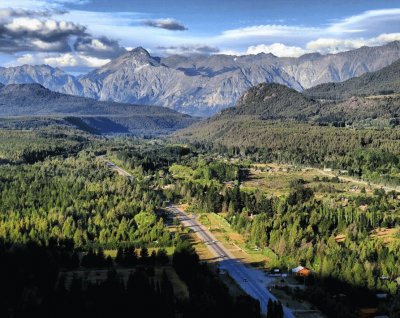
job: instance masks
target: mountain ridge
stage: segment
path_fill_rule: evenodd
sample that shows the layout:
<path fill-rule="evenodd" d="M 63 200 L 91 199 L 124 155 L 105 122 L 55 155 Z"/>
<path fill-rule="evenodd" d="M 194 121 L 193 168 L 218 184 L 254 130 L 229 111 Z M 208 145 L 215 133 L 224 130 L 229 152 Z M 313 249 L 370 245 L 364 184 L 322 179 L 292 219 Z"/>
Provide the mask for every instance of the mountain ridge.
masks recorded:
<path fill-rule="evenodd" d="M 157 135 L 168 133 L 188 126 L 196 120 L 189 116 L 164 107 L 156 106 L 151 106 L 135 105 L 112 102 L 100 101 L 83 97 L 69 95 L 51 91 L 39 84 L 34 83 L 32 84 L 18 84 L 0 85 L 0 117 L 33 117 L 37 116 L 44 117 L 60 117 L 77 118 L 101 132 L 113 133 L 143 133 Z"/>
<path fill-rule="evenodd" d="M 383 68 L 400 58 L 400 42 L 392 42 L 383 46 L 365 47 L 350 51 L 324 55 L 316 53 L 307 54 L 297 58 L 277 57 L 271 54 L 264 54 L 236 56 L 222 55 L 201 56 L 184 56 L 174 55 L 167 57 L 152 57 L 148 51 L 140 47 L 126 53 L 90 73 L 77 77 L 64 73 L 60 70 L 45 66 L 26 66 L 10 68 L 0 68 L 0 82 L 5 84 L 29 82 L 37 82 L 54 91 L 72 95 L 87 97 L 105 101 L 164 106 L 186 113 L 208 116 L 225 108 L 234 106 L 243 93 L 253 86 L 266 82 L 283 84 L 299 91 L 325 82 L 338 82 Z"/>
<path fill-rule="evenodd" d="M 375 72 L 368 72 L 359 77 L 352 78 L 346 81 L 338 83 L 331 83 L 321 84 L 304 91 L 305 94 L 314 98 L 339 100 L 340 99 L 348 98 L 352 96 L 361 96 L 383 94 L 400 93 L 400 60 L 398 60 L 386 67 Z"/>
<path fill-rule="evenodd" d="M 263 83 L 251 88 L 242 95 L 235 107 L 224 110 L 218 114 L 176 133 L 176 138 L 181 140 L 190 142 L 204 140 L 211 142 L 221 142 L 233 145 L 235 141 L 247 143 L 258 134 L 260 138 L 264 138 L 274 123 L 296 122 L 298 124 L 306 124 L 328 126 L 377 127 L 378 128 L 400 126 L 400 94 L 359 96 L 351 96 L 342 100 L 330 101 L 315 98 L 315 90 L 299 92 L 280 84 L 272 83 Z M 337 84 L 325 84 L 315 88 L 317 90 L 325 86 L 329 88 L 336 85 L 342 87 L 343 92 L 351 91 L 353 87 L 364 87 L 367 81 L 374 89 L 384 78 L 383 87 L 395 88 L 400 93 L 400 60 L 387 67 L 372 73 L 368 73 L 356 78 Z M 253 143 L 259 143 L 255 139 Z"/>

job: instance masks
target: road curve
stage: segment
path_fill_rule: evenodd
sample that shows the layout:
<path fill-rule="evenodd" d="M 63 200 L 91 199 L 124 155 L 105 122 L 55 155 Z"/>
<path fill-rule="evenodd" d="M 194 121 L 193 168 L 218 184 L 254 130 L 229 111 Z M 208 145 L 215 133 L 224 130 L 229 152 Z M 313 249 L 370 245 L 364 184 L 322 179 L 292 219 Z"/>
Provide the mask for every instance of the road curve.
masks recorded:
<path fill-rule="evenodd" d="M 217 241 L 213 234 L 209 231 L 194 218 L 192 218 L 182 210 L 173 205 L 167 208 L 170 212 L 174 214 L 179 221 L 185 226 L 193 230 L 196 234 L 206 245 L 212 254 L 219 259 L 220 269 L 226 270 L 230 275 L 246 293 L 258 300 L 259 300 L 262 313 L 266 314 L 267 305 L 269 299 L 273 300 L 277 300 L 275 296 L 270 293 L 267 288 L 268 283 L 270 283 L 270 278 L 266 277 L 263 271 L 247 267 L 245 264 L 233 256 L 221 243 Z M 284 306 L 284 318 L 293 318 L 295 317 L 292 311 L 288 308 Z"/>

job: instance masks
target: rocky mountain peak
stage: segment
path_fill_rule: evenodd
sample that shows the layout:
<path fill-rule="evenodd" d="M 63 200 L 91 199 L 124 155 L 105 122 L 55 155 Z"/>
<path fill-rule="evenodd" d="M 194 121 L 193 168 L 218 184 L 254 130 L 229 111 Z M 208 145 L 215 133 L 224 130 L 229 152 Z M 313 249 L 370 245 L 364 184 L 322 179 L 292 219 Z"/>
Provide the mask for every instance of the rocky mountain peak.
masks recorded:
<path fill-rule="evenodd" d="M 128 52 L 129 53 L 132 55 L 143 55 L 149 57 L 150 57 L 150 53 L 147 50 L 142 47 L 138 47 L 133 49 Z"/>
<path fill-rule="evenodd" d="M 138 65 L 142 65 L 147 64 L 155 65 L 159 63 L 158 62 L 154 57 L 152 57 L 148 51 L 141 47 L 137 47 L 126 53 L 121 56 L 112 62 L 120 60 L 126 62 L 134 63 Z"/>
<path fill-rule="evenodd" d="M 298 58 L 282 58 L 269 54 L 234 56 L 223 55 L 199 56 L 172 56 L 164 58 L 152 57 L 147 50 L 141 47 L 136 48 L 118 57 L 100 68 L 78 78 L 47 66 L 26 66 L 14 68 L 0 68 L 0 82 L 5 84 L 18 83 L 38 83 L 54 91 L 102 100 L 165 106 L 187 113 L 207 116 L 236 104 L 242 94 L 251 87 L 263 83 L 280 83 L 299 91 L 324 83 L 344 81 L 364 74 L 382 69 L 400 58 L 400 42 L 396 41 L 383 46 L 365 47 L 351 51 L 324 55 L 316 53 L 305 55 Z"/>

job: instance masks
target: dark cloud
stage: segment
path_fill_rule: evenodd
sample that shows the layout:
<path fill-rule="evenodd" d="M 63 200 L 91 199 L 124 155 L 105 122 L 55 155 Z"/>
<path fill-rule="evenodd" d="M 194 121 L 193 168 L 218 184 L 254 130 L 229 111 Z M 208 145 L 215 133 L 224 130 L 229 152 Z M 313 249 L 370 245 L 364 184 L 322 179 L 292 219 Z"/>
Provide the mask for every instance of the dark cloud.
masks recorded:
<path fill-rule="evenodd" d="M 3 23 L 0 24 L 0 51 L 8 53 L 15 53 L 21 51 L 50 51 L 65 52 L 70 50 L 69 40 L 73 36 L 78 37 L 86 37 L 88 34 L 84 26 L 70 22 L 51 20 L 43 20 L 35 18 L 20 17 L 9 22 Z"/>
<path fill-rule="evenodd" d="M 0 11 L 0 52 L 13 54 L 14 53 L 30 51 L 33 52 L 55 52 L 59 53 L 76 52 L 89 56 L 101 58 L 113 58 L 125 52 L 125 49 L 121 47 L 117 41 L 109 39 L 105 37 L 95 37 L 90 34 L 85 26 L 73 22 L 65 21 L 58 21 L 50 18 L 51 16 L 65 13 L 65 11 L 59 10 L 32 11 L 16 9 L 5 9 Z"/>
<path fill-rule="evenodd" d="M 143 21 L 143 24 L 147 26 L 164 29 L 172 31 L 182 31 L 189 30 L 184 25 L 174 19 L 166 18 L 168 19 L 163 19 L 147 20 Z"/>
<path fill-rule="evenodd" d="M 205 45 L 182 45 L 180 46 L 161 46 L 157 47 L 157 49 L 164 53 L 169 55 L 174 54 L 190 55 L 195 54 L 209 55 L 210 54 L 218 53 L 220 50 L 216 47 Z"/>
<path fill-rule="evenodd" d="M 104 36 L 97 38 L 86 37 L 77 39 L 74 45 L 74 49 L 79 52 L 87 55 L 96 57 L 101 58 L 114 58 L 126 52 L 126 49 L 120 46 L 118 41 L 110 39 Z"/>
<path fill-rule="evenodd" d="M 10 8 L 6 8 L 4 9 L 0 9 L 0 20 L 13 18 L 22 17 L 50 17 L 56 15 L 60 15 L 65 14 L 69 11 L 61 9 L 56 9 L 34 10 L 19 9 Z"/>

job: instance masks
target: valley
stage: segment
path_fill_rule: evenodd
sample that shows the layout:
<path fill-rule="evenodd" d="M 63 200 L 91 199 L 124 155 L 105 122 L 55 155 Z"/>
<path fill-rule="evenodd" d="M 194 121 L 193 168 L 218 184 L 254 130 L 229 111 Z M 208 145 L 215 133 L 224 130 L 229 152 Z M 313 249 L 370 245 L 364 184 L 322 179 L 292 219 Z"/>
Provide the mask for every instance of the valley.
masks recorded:
<path fill-rule="evenodd" d="M 336 154 L 334 162 L 327 152 L 317 152 L 316 157 L 299 150 L 300 142 L 295 148 L 286 147 L 285 155 L 277 139 L 266 152 L 214 145 L 171 143 L 180 135 L 171 136 L 169 140 L 128 136 L 103 137 L 56 121 L 20 121 L 11 119 L 3 122 L 1 145 L 2 171 L 1 205 L 4 210 L 21 210 L 24 216 L 14 213 L 2 214 L 0 221 L 0 237 L 6 257 L 14 257 L 7 247 L 12 242 L 22 246 L 34 244 L 38 250 L 55 245 L 64 261 L 58 265 L 59 277 L 65 277 L 68 290 L 77 284 L 85 294 L 89 292 L 88 287 L 111 283 L 111 279 L 127 284 L 145 270 L 148 282 L 154 281 L 151 267 L 157 272 L 159 284 L 163 269 L 169 269 L 168 279 L 176 281 L 176 274 L 181 282 L 172 302 L 171 312 L 186 312 L 191 315 L 197 300 L 177 297 L 185 289 L 203 293 L 195 287 L 196 272 L 187 272 L 186 261 L 194 271 L 199 271 L 222 286 L 215 290 L 216 297 L 229 297 L 229 307 L 208 303 L 207 310 L 222 312 L 235 311 L 238 306 L 257 317 L 266 312 L 273 301 L 281 307 L 285 317 L 303 317 L 330 316 L 332 306 L 340 306 L 342 315 L 350 316 L 366 304 L 365 300 L 387 313 L 394 309 L 392 301 L 397 287 L 396 279 L 400 274 L 395 266 L 398 244 L 399 211 L 396 178 L 397 156 L 391 157 L 384 152 L 397 153 L 397 147 L 393 133 L 398 128 L 388 128 L 381 131 L 365 128 L 358 130 L 336 127 L 313 126 L 316 135 L 323 136 L 329 140 L 346 132 L 360 146 L 352 148 L 347 142 L 334 144 Z M 282 274 L 300 265 L 309 269 L 314 273 L 304 288 L 301 278 L 291 275 L 284 283 L 268 276 L 272 270 L 279 269 Z M 282 125 L 269 123 L 269 127 L 284 137 L 287 129 L 303 129 L 307 124 Z M 383 145 L 391 145 L 382 152 L 374 142 L 362 147 L 359 135 L 366 139 L 369 134 Z M 353 295 L 337 303 L 327 300 L 338 293 Z M 374 300 L 374 291 L 390 295 L 387 301 Z M 386 170 L 391 177 L 388 188 L 378 186 L 389 179 L 382 177 Z M 184 226 L 179 226 L 173 217 L 177 212 Z M 193 304 L 183 310 L 182 301 Z M 178 207 L 178 203 L 185 204 L 186 213 Z M 202 242 L 193 240 L 193 235 L 198 235 Z M 37 307 L 44 313 L 48 307 Z M 350 167 L 348 157 L 353 160 Z"/>
<path fill-rule="evenodd" d="M 49 317 L 228 318 L 400 318 L 400 32 L 400 7 L 392 1 L 325 1 L 307 0 L 285 1 L 266 0 L 174 1 L 15 0 L 11 3 L 0 3 L 0 318 Z"/>

